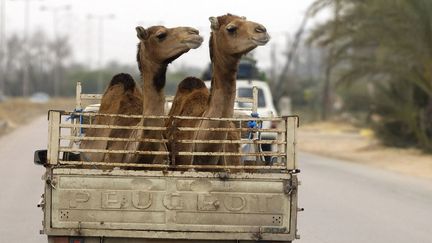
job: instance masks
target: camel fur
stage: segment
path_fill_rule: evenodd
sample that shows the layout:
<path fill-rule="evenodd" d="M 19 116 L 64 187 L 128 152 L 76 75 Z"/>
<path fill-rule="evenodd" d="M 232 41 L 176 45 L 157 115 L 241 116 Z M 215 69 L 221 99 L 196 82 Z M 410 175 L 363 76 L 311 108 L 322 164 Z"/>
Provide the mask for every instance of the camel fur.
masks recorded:
<path fill-rule="evenodd" d="M 121 73 L 114 76 L 110 82 L 102 97 L 98 114 L 111 114 L 134 115 L 140 115 L 142 112 L 142 96 L 141 91 L 133 79 L 129 74 Z M 110 137 L 128 137 L 131 130 L 103 128 L 89 128 L 86 132 L 86 137 L 101 137 L 105 138 Z M 130 119 L 108 116 L 96 115 L 92 124 L 99 125 L 112 125 L 129 126 L 138 123 L 137 119 Z M 82 140 L 80 147 L 82 149 L 114 149 L 118 146 L 113 142 L 104 140 Z M 106 162 L 108 161 L 117 162 L 114 158 L 109 159 L 112 155 L 100 153 L 81 153 L 81 158 L 86 161 L 99 162 Z"/>

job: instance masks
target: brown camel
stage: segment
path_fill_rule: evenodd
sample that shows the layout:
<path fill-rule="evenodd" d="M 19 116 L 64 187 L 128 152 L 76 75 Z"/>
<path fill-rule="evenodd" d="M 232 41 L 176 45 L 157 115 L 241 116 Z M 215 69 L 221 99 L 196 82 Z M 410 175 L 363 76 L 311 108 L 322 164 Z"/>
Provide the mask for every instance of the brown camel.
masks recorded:
<path fill-rule="evenodd" d="M 102 97 L 100 108 L 98 113 L 103 114 L 113 114 L 134 115 L 138 115 L 142 113 L 142 94 L 132 77 L 129 74 L 121 73 L 114 76 L 108 86 Z M 86 137 L 129 137 L 130 130 L 113 129 L 105 128 L 91 128 L 86 130 Z M 106 116 L 95 116 L 94 122 L 91 124 L 100 125 L 116 125 L 127 126 L 134 125 L 140 120 L 134 119 L 129 119 Z M 103 140 L 82 140 L 80 147 L 82 149 L 105 149 L 110 146 L 110 142 Z M 107 156 L 102 153 L 81 153 L 81 158 L 86 161 L 100 162 L 107 161 Z"/>
<path fill-rule="evenodd" d="M 200 121 L 192 119 L 175 119 L 174 116 L 202 117 L 204 113 L 208 108 L 208 102 L 210 95 L 209 91 L 205 84 L 202 80 L 195 77 L 188 77 L 179 83 L 169 114 L 169 118 L 166 123 L 167 131 L 164 136 L 169 139 L 168 148 L 171 153 L 184 152 L 192 152 L 192 144 L 176 142 L 176 140 L 190 140 L 194 138 L 194 131 L 178 131 L 177 128 L 182 127 L 197 127 Z M 192 164 L 192 156 L 178 155 L 174 155 L 173 164 L 182 165 L 188 165 Z M 239 152 L 240 144 L 224 144 L 224 151 L 229 152 Z M 232 157 L 227 162 L 223 161 L 218 162 L 222 164 L 239 165 L 241 161 L 239 157 Z M 240 140 L 240 134 L 236 132 L 229 132 L 227 136 L 227 140 Z M 235 123 L 230 123 L 230 128 L 235 128 Z"/>
<path fill-rule="evenodd" d="M 178 165 L 188 165 L 192 164 L 192 156 L 181 156 L 175 155 L 176 152 L 191 152 L 192 144 L 186 143 L 178 143 L 173 141 L 174 137 L 176 140 L 187 139 L 193 139 L 194 135 L 194 131 L 176 131 L 177 127 L 197 127 L 199 120 L 194 120 L 174 119 L 173 116 L 182 116 L 201 117 L 207 108 L 208 106 L 208 99 L 210 94 L 208 89 L 203 81 L 195 77 L 188 77 L 179 83 L 169 114 L 168 113 L 169 118 L 166 122 L 167 131 L 164 136 L 169 139 L 168 148 L 170 152 L 174 154 L 174 158 L 171 162 Z"/>
<path fill-rule="evenodd" d="M 243 54 L 247 53 L 258 45 L 263 45 L 270 39 L 265 29 L 262 25 L 247 21 L 243 18 L 228 14 L 217 18 L 210 18 L 212 29 L 212 35 L 210 41 L 210 52 L 213 68 L 215 74 L 212 81 L 212 97 L 209 101 L 209 92 L 202 80 L 190 77 L 180 82 L 169 116 L 221 117 L 232 117 L 235 94 L 235 79 L 239 60 Z M 175 136 L 178 139 L 192 139 L 196 136 L 191 132 L 185 132 L 175 131 L 177 127 L 195 127 L 199 126 L 206 127 L 235 127 L 234 123 L 230 122 L 201 122 L 197 120 L 192 120 L 174 119 L 171 117 L 167 122 L 168 129 L 166 137 L 171 139 Z M 207 144 L 196 146 L 195 151 L 205 151 L 218 152 L 222 151 L 229 152 L 239 152 L 239 144 L 227 144 L 223 145 Z M 224 157 L 215 156 L 210 158 L 205 156 L 200 156 L 195 158 L 197 164 L 207 164 L 199 161 L 211 160 L 211 164 L 227 164 L 236 165 L 240 164 L 240 157 Z M 195 135 L 199 135 L 207 139 L 217 139 L 240 140 L 240 133 L 234 132 L 222 133 L 200 132 Z M 175 143 L 170 139 L 169 148 L 171 152 L 188 151 L 192 151 L 193 144 Z M 188 156 L 175 156 L 175 164 L 188 164 L 192 163 L 192 159 Z M 208 107 L 213 105 L 212 110 Z"/>
<path fill-rule="evenodd" d="M 239 62 L 242 56 L 258 46 L 264 45 L 268 42 L 270 38 L 264 26 L 258 23 L 247 20 L 243 17 L 229 14 L 217 17 L 210 17 L 211 27 L 210 48 L 210 56 L 212 63 L 213 76 L 211 82 L 211 87 L 207 110 L 204 112 L 203 117 L 216 118 L 232 118 L 234 113 L 234 104 L 236 92 L 236 77 Z M 228 132 L 196 131 L 194 137 L 199 140 L 225 140 L 230 136 Z M 193 152 L 223 152 L 224 144 L 204 144 L 196 143 L 193 147 Z M 220 163 L 220 156 L 194 156 L 193 163 L 200 165 L 214 165 Z M 213 127 L 226 128 L 233 127 L 232 122 L 220 121 L 206 121 L 204 120 L 199 122 L 198 127 L 203 128 L 215 128 Z M 235 134 L 233 138 L 239 138 Z"/>
<path fill-rule="evenodd" d="M 164 111 L 165 97 L 164 93 L 165 77 L 168 64 L 175 60 L 183 54 L 192 49 L 198 48 L 201 44 L 203 39 L 199 34 L 198 30 L 188 27 L 167 28 L 163 26 L 154 26 L 147 29 L 140 27 L 136 27 L 137 35 L 140 40 L 138 47 L 137 59 L 143 85 L 143 116 L 164 116 Z M 132 151 L 167 151 L 165 144 L 150 142 L 128 142 L 125 149 Z M 151 155 L 141 156 L 134 154 L 126 154 L 121 161 L 129 163 L 139 162 L 148 163 L 161 163 L 167 156 L 157 156 Z M 130 137 L 137 139 L 163 139 L 162 131 L 140 130 L 134 130 Z M 142 119 L 138 125 L 163 127 L 165 122 L 161 119 Z"/>

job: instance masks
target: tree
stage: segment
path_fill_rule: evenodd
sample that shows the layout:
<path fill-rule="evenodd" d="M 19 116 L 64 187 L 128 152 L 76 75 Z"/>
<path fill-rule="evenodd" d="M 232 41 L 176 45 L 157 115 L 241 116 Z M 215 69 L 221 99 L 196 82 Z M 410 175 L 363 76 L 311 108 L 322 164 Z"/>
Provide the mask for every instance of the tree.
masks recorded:
<path fill-rule="evenodd" d="M 29 38 L 26 45 L 22 37 L 15 34 L 10 37 L 7 41 L 6 49 L 5 64 L 6 67 L 2 75 L 5 80 L 4 94 L 13 96 L 22 95 L 22 90 L 24 75 L 24 69 L 27 65 L 29 78 L 29 93 L 39 92 L 43 92 L 56 95 L 61 95 L 60 90 L 65 82 L 64 76 L 66 60 L 71 57 L 72 50 L 69 42 L 66 37 L 50 40 L 42 30 L 37 30 Z"/>
<path fill-rule="evenodd" d="M 71 56 L 71 48 L 68 42 L 69 41 L 67 37 L 58 37 L 48 44 L 52 50 L 53 54 L 52 52 L 53 57 L 52 58 L 53 62 L 52 69 L 53 79 L 54 95 L 57 96 L 61 95 L 60 90 L 63 90 L 64 78 L 64 63 L 67 58 Z"/>
<path fill-rule="evenodd" d="M 330 65 L 337 65 L 339 75 L 337 83 L 347 85 L 357 82 L 369 83 L 376 88 L 373 96 L 374 114 L 380 117 L 378 126 L 375 126 L 379 135 L 388 142 L 398 143 L 398 137 L 387 136 L 389 134 L 398 135 L 394 124 L 400 124 L 396 127 L 411 131 L 403 137 L 412 144 L 417 144 L 426 149 L 432 150 L 432 14 L 432 1 L 428 0 L 317 0 L 312 7 L 312 11 L 316 13 L 325 8 L 339 4 L 337 18 L 331 19 L 315 28 L 310 37 L 310 41 L 318 43 L 323 46 L 334 48 L 329 61 Z M 404 102 L 403 110 L 401 106 L 401 98 Z"/>

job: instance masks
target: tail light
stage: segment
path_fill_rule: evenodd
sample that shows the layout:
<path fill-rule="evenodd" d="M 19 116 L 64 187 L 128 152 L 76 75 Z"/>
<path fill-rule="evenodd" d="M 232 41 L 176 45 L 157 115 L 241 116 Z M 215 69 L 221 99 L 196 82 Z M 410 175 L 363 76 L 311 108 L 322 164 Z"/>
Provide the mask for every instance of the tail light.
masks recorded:
<path fill-rule="evenodd" d="M 82 238 L 71 237 L 70 239 L 69 237 L 69 243 L 84 243 L 84 239 Z"/>
<path fill-rule="evenodd" d="M 55 236 L 57 237 L 52 237 L 52 241 L 49 242 L 58 243 L 85 243 L 84 238 L 80 237 L 71 237 Z"/>

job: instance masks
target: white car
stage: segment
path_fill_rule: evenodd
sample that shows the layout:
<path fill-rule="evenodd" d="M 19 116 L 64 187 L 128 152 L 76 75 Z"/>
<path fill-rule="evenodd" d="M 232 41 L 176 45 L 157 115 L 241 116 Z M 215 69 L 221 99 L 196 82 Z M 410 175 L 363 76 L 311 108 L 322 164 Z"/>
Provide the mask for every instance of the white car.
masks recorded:
<path fill-rule="evenodd" d="M 236 96 L 244 98 L 253 98 L 253 88 L 255 85 L 258 89 L 258 103 L 257 112 L 260 117 L 273 117 L 278 116 L 278 114 L 273 103 L 273 98 L 269 87 L 267 82 L 258 80 L 236 80 Z M 235 104 L 235 108 L 251 108 L 252 104 L 248 103 L 236 102 Z M 250 112 L 241 111 L 241 115 L 239 113 L 240 111 L 236 111 L 236 115 L 249 116 L 251 115 Z M 263 128 L 271 128 L 272 126 L 271 121 L 267 121 L 263 123 Z M 211 81 L 205 81 L 206 85 L 210 89 Z"/>
<path fill-rule="evenodd" d="M 269 87 L 267 82 L 256 80 L 237 80 L 236 84 L 237 88 L 236 93 L 238 97 L 245 97 L 252 98 L 252 90 L 254 86 L 258 88 L 258 104 L 257 111 L 260 117 L 273 117 L 278 115 L 276 110 L 273 104 L 273 98 Z M 250 106 L 251 104 L 239 102 L 235 105 L 242 108 Z M 263 128 L 271 128 L 271 122 L 267 121 L 263 123 Z"/>

